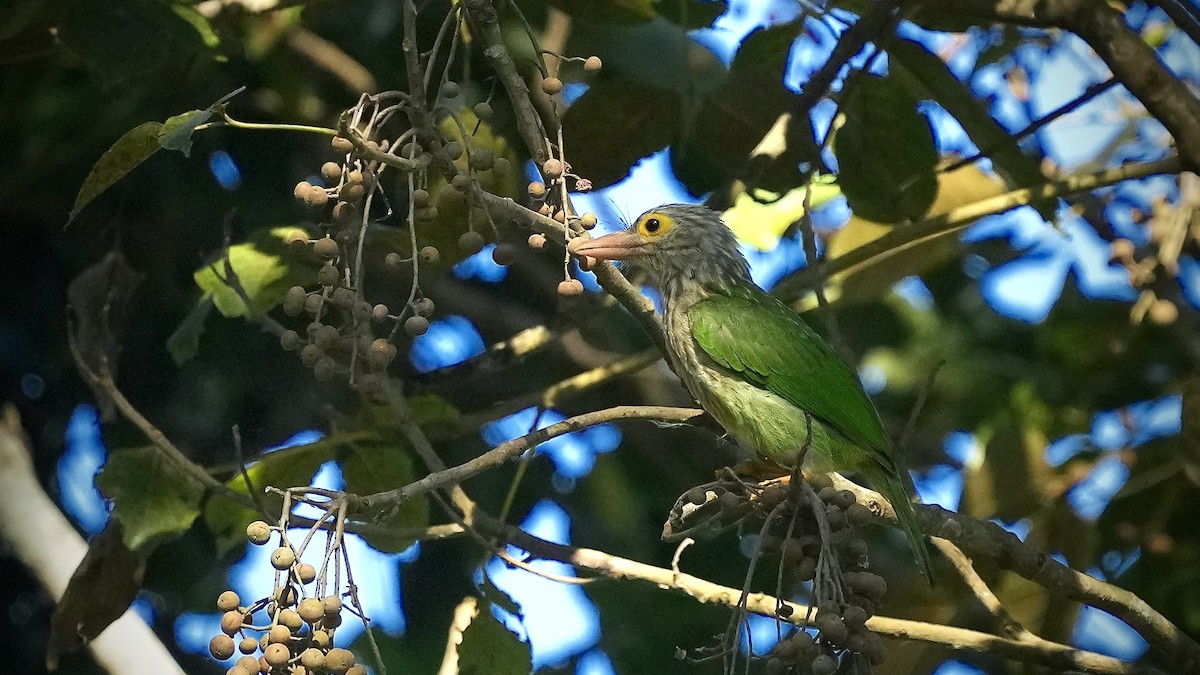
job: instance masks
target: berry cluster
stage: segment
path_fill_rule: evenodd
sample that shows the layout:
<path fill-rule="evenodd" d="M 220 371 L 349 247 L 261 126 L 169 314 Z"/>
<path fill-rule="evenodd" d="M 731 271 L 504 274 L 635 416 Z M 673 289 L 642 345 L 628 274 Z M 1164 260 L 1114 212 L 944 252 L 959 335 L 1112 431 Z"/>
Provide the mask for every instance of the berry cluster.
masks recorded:
<path fill-rule="evenodd" d="M 858 659 L 863 666 L 881 664 L 887 655 L 882 639 L 865 626 L 886 593 L 885 579 L 869 571 L 868 546 L 856 527 L 872 520 L 870 510 L 857 502 L 853 492 L 835 489 L 823 475 L 794 486 L 785 478 L 752 485 L 732 476 L 690 489 L 677 503 L 663 535 L 669 539 L 712 534 L 737 527 L 747 532 L 748 526 L 758 522 L 757 555 L 778 558 L 782 579 L 790 579 L 795 585 L 811 582 L 814 613 L 794 618 L 792 605 L 781 604 L 776 613 L 780 619 L 809 629 L 797 631 L 780 641 L 767 656 L 766 672 L 775 674 L 832 675 L 844 659 Z"/>
<path fill-rule="evenodd" d="M 247 527 L 247 540 L 256 546 L 269 543 L 275 531 L 280 531 L 280 545 L 271 554 L 271 565 L 277 571 L 275 587 L 272 596 L 244 605 L 236 592 L 228 589 L 219 595 L 216 605 L 222 613 L 220 634 L 213 637 L 209 644 L 210 655 L 224 661 L 239 651 L 243 656 L 227 671 L 227 675 L 277 674 L 304 675 L 319 673 L 366 675 L 366 668 L 355 664 L 355 655 L 348 650 L 331 646 L 335 632 L 342 621 L 342 600 L 337 594 L 326 594 L 326 579 L 314 566 L 298 561 L 297 552 L 287 541 L 280 528 L 273 528 L 263 521 L 255 521 Z M 265 617 L 262 623 L 254 623 L 255 614 Z"/>

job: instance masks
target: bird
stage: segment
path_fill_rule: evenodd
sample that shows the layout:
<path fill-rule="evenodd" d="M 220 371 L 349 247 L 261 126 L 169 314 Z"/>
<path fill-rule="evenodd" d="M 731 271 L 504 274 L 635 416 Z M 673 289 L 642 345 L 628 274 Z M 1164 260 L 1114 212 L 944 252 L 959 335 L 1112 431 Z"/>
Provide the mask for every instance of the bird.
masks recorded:
<path fill-rule="evenodd" d="M 742 445 L 749 446 L 769 461 L 792 467 L 803 451 L 803 465 L 813 471 L 851 471 L 865 477 L 892 505 L 922 574 L 932 581 L 931 560 L 912 501 L 913 483 L 899 461 L 877 413 L 854 370 L 793 310 L 755 284 L 734 233 L 724 224 L 719 213 L 703 205 L 669 204 L 646 211 L 625 229 L 593 239 L 572 239 L 570 250 L 576 256 L 633 264 L 645 271 L 661 295 L 666 351 L 672 367 L 696 401 Z"/>

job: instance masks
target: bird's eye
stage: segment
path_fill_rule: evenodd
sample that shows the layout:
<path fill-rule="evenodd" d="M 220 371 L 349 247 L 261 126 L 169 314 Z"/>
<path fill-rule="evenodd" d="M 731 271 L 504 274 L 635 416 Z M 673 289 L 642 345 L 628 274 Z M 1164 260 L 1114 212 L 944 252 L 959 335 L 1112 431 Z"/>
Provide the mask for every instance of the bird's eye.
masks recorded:
<path fill-rule="evenodd" d="M 661 222 L 656 218 L 650 218 L 645 222 L 644 227 L 647 233 L 651 234 L 655 234 L 660 230 L 661 226 Z"/>

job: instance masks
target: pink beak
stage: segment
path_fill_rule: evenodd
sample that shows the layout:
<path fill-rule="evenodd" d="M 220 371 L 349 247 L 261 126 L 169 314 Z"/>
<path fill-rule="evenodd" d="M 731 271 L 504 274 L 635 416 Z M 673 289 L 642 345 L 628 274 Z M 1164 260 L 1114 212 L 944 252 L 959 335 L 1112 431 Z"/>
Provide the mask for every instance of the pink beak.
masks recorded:
<path fill-rule="evenodd" d="M 585 240 L 581 238 L 573 239 L 568 250 L 574 255 L 581 257 L 585 256 L 601 260 L 623 260 L 632 258 L 641 254 L 648 243 L 638 235 L 625 231 L 620 231 L 591 240 Z"/>

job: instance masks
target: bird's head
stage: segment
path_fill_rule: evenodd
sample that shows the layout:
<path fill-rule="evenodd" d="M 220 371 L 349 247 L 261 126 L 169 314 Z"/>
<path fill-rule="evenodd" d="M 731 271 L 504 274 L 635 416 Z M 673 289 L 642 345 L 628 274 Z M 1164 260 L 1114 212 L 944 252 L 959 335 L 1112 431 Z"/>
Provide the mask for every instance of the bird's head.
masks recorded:
<path fill-rule="evenodd" d="M 719 213 L 701 205 L 672 204 L 654 208 L 642 214 L 626 229 L 589 241 L 577 240 L 580 244 L 571 246 L 572 254 L 604 260 L 627 261 L 647 270 L 660 290 L 668 288 L 675 280 L 688 279 L 704 284 L 728 283 L 749 279 L 748 265 L 738 247 L 735 235 L 722 221 Z"/>

